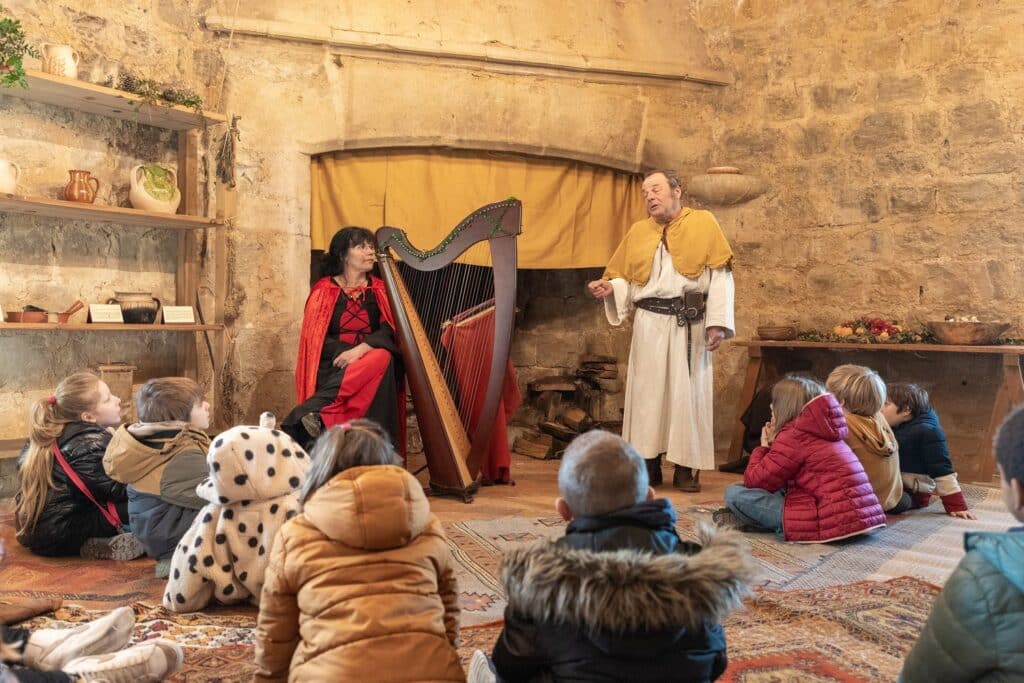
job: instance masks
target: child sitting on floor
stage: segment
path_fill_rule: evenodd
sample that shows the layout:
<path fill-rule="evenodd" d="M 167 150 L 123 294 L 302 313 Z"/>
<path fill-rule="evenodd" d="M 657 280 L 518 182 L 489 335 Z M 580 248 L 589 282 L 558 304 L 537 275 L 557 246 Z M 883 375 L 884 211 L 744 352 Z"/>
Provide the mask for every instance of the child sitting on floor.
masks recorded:
<path fill-rule="evenodd" d="M 182 666 L 183 654 L 180 646 L 165 640 L 149 640 L 128 648 L 136 617 L 131 607 L 120 607 L 93 621 L 66 629 L 29 629 L 0 625 L 0 683 L 75 683 L 79 681 L 135 681 L 142 683 L 161 681 Z M 0 539 L 0 563 L 4 556 L 4 545 Z"/>
<path fill-rule="evenodd" d="M 131 527 L 149 556 L 157 560 L 157 578 L 167 578 L 171 558 L 177 545 L 206 501 L 197 495 L 196 487 L 207 479 L 206 452 L 211 442 L 204 430 L 210 426 L 210 408 L 198 384 L 188 377 L 150 379 L 137 391 L 135 402 L 140 422 L 117 429 L 103 459 L 104 469 L 111 478 L 128 486 L 128 510 Z"/>
<path fill-rule="evenodd" d="M 111 480 L 103 470 L 102 459 L 111 437 L 110 428 L 121 422 L 120 400 L 98 376 L 88 372 L 80 372 L 65 378 L 50 397 L 37 400 L 31 409 L 29 442 L 19 459 L 20 488 L 16 498 L 15 523 L 18 541 L 39 556 L 67 556 L 80 554 L 91 559 L 131 560 L 143 553 L 142 545 L 128 532 L 127 493 L 123 484 Z"/>
<path fill-rule="evenodd" d="M 558 475 L 560 496 L 555 509 L 569 523 L 564 538 L 514 549 L 505 556 L 501 576 L 508 597 L 504 627 L 493 651 L 493 673 L 484 654 L 475 652 L 469 680 L 534 681 L 709 681 L 721 676 L 726 666 L 726 640 L 720 621 L 739 604 L 755 571 L 746 543 L 734 533 L 701 528 L 699 545 L 682 541 L 675 531 L 676 514 L 668 499 L 654 499 L 645 462 L 630 444 L 609 432 L 591 431 L 576 438 L 565 451 Z"/>
<path fill-rule="evenodd" d="M 887 386 L 888 397 L 882 412 L 893 430 L 899 445 L 901 474 L 904 488 L 912 496 L 914 508 L 928 507 L 932 495 L 937 495 L 941 498 L 944 509 L 951 516 L 972 520 L 977 518 L 969 510 L 951 461 L 945 436 L 936 414 L 930 405 L 928 393 L 916 384 L 904 383 L 892 383 Z"/>
<path fill-rule="evenodd" d="M 307 481 L 302 490 L 302 513 L 280 529 L 264 585 L 256 631 L 256 681 L 464 681 L 457 651 L 459 606 L 452 559 L 440 521 L 432 514 L 421 484 L 401 464 L 386 432 L 374 422 L 361 419 L 330 428 L 317 440 Z"/>
<path fill-rule="evenodd" d="M 276 533 L 283 523 L 297 513 L 299 490 L 304 481 L 309 460 L 305 452 L 286 433 L 267 427 L 237 426 L 213 438 L 207 457 L 209 479 L 198 487 L 197 493 L 209 503 L 201 509 L 174 553 L 163 603 L 164 607 L 175 612 L 199 611 L 213 599 L 225 605 L 247 601 L 258 604 L 268 561 Z"/>
<path fill-rule="evenodd" d="M 964 545 L 967 552 L 935 600 L 929 617 L 916 643 L 906 659 L 900 679 L 904 683 L 1024 680 L 1024 648 L 1021 643 L 1024 632 L 1024 527 L 1015 527 L 1006 532 L 970 532 L 965 534 Z M 1018 407 L 1002 424 L 994 441 L 994 448 L 1005 506 L 1018 522 L 1024 522 L 1024 407 Z"/>
<path fill-rule="evenodd" d="M 842 409 L 834 397 L 819 383 L 808 378 L 787 376 L 775 384 L 772 393 L 772 420 L 762 429 L 762 445 L 754 450 L 744 476 L 744 483 L 730 486 L 725 491 L 726 507 L 713 513 L 717 523 L 749 530 L 770 530 L 788 541 L 814 543 L 832 541 L 864 533 L 885 526 L 885 515 L 860 462 L 844 441 L 848 431 Z"/>
<path fill-rule="evenodd" d="M 899 451 L 896 438 L 881 411 L 886 400 L 886 386 L 880 376 L 873 370 L 864 366 L 846 364 L 837 367 L 829 374 L 825 387 L 836 397 L 843 409 L 848 431 L 845 441 L 860 461 L 880 503 L 887 514 L 899 514 L 911 508 L 911 497 L 904 493 L 900 471 Z"/>

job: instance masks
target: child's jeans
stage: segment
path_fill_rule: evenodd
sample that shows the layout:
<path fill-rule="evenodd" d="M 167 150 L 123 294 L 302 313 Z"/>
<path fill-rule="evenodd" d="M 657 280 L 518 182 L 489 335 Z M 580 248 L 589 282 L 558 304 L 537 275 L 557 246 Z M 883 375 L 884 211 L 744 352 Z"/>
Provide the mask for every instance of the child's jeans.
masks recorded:
<path fill-rule="evenodd" d="M 724 496 L 726 506 L 746 525 L 772 531 L 778 534 L 782 534 L 783 524 L 783 513 L 784 493 L 780 491 L 772 493 L 762 489 L 745 487 L 741 484 L 735 484 L 726 488 Z"/>

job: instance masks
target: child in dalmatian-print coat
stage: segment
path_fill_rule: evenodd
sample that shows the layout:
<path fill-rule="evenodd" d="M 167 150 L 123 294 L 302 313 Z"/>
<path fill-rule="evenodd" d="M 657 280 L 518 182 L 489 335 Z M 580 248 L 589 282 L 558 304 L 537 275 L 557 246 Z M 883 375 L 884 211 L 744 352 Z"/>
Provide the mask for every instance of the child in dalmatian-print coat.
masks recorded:
<path fill-rule="evenodd" d="M 283 523 L 299 513 L 299 490 L 305 479 L 309 457 L 286 433 L 266 427 L 237 426 L 219 435 L 212 441 L 207 456 L 210 478 L 196 489 L 198 495 L 209 502 L 199 513 L 175 551 L 163 602 L 164 607 L 175 612 L 201 611 L 212 599 L 225 604 L 248 601 L 258 605 L 274 537 Z"/>

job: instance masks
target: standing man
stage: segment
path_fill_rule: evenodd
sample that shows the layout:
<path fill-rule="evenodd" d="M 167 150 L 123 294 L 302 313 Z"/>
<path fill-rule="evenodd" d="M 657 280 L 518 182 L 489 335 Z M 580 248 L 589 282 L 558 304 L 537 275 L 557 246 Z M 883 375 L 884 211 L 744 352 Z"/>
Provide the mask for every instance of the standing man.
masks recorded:
<path fill-rule="evenodd" d="M 607 318 L 612 325 L 619 325 L 635 312 L 626 386 L 623 438 L 633 444 L 646 460 L 652 485 L 662 483 L 661 454 L 675 465 L 673 486 L 692 493 L 700 490 L 699 471 L 714 468 L 712 352 L 726 339 L 734 336 L 734 284 L 731 270 L 732 250 L 711 212 L 682 207 L 680 181 L 673 171 L 657 170 L 646 173 L 642 189 L 649 217 L 632 225 L 610 260 L 601 279 L 588 283 L 588 289 L 595 298 L 604 299 Z"/>

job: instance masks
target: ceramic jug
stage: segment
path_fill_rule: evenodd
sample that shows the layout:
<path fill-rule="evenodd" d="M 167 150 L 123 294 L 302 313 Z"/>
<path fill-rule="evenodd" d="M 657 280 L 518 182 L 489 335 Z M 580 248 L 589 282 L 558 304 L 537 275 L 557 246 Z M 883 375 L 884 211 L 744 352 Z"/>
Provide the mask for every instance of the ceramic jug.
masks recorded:
<path fill-rule="evenodd" d="M 115 297 L 108 299 L 107 304 L 119 304 L 122 310 L 122 315 L 125 323 L 132 324 L 153 324 L 156 319 L 162 305 L 160 301 L 149 292 L 121 292 L 115 291 Z"/>
<path fill-rule="evenodd" d="M 78 74 L 79 55 L 70 45 L 60 44 L 43 43 L 41 47 L 42 53 L 42 70 L 47 73 L 72 79 L 76 79 Z"/>
<path fill-rule="evenodd" d="M 13 162 L 11 162 L 0 158 L 0 194 L 15 194 L 18 180 L 20 174 L 20 167 Z"/>
<path fill-rule="evenodd" d="M 130 183 L 129 200 L 133 208 L 148 211 L 174 214 L 177 210 L 181 200 L 181 193 L 177 186 L 177 180 L 175 172 L 171 169 L 156 164 L 136 165 L 130 173 Z"/>
<path fill-rule="evenodd" d="M 93 203 L 99 190 L 99 180 L 91 176 L 90 171 L 78 170 L 69 170 L 70 179 L 64 189 L 64 199 L 68 201 L 87 203 Z"/>

